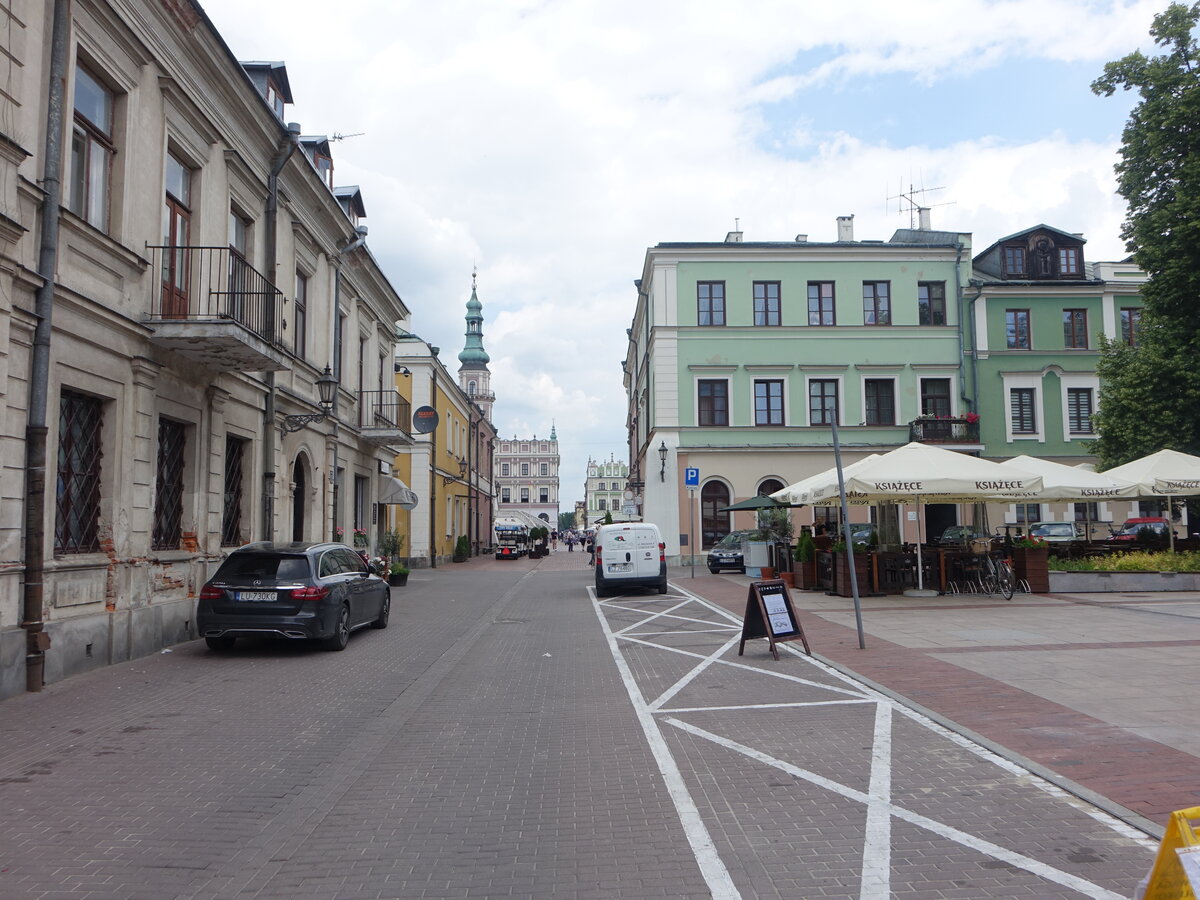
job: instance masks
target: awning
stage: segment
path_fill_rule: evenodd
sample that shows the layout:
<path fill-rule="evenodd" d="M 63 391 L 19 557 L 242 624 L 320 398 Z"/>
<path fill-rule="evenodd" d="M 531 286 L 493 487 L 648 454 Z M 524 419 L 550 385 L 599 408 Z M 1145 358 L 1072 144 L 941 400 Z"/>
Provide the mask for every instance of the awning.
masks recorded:
<path fill-rule="evenodd" d="M 416 507 L 418 503 L 418 497 L 403 481 L 391 476 L 382 476 L 378 501 L 380 504 L 399 505 L 402 509 L 410 510 Z"/>

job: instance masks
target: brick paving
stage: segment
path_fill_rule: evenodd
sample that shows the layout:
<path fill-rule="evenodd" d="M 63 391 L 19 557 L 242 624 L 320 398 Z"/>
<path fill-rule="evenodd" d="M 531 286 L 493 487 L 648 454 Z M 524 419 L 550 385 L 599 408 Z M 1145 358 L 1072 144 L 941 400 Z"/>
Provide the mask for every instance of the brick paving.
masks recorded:
<path fill-rule="evenodd" d="M 1018 754 L 1038 761 L 1021 742 L 1069 748 L 1052 730 L 1122 729 L 1004 681 L 1013 644 L 944 637 L 917 648 L 871 635 L 869 651 L 858 651 L 845 620 L 848 601 L 809 595 L 799 602 L 811 643 L 830 664 L 786 652 L 777 664 L 758 640 L 739 658 L 736 639 L 748 579 L 673 572 L 673 592 L 593 600 L 587 553 L 559 551 L 540 561 L 482 559 L 412 573 L 408 587 L 395 590 L 391 627 L 356 633 L 344 654 L 277 642 L 247 642 L 230 654 L 209 653 L 200 641 L 0 703 L 0 898 L 155 898 L 660 897 L 1047 898 L 1128 896 L 1150 864 L 1152 844 L 1121 822 L 892 699 L 908 686 L 936 717 L 995 742 L 1010 731 Z M 1150 779 L 1119 757 L 1107 777 L 1131 794 L 1148 789 Z M 1058 645 L 1033 628 L 1025 655 L 1053 653 Z M 1161 643 L 1134 628 L 1129 651 L 1156 652 Z M 974 622 L 966 630 L 1015 633 L 1011 624 Z M 1149 764 L 1161 763 L 1163 745 L 1143 738 Z M 887 694 L 840 671 L 852 664 Z M 1040 597 L 1028 612 L 1069 603 Z M 1081 652 L 1104 652 L 1093 630 Z M 1067 606 L 1112 615 L 1105 603 Z M 978 611 L 959 597 L 957 616 Z"/>

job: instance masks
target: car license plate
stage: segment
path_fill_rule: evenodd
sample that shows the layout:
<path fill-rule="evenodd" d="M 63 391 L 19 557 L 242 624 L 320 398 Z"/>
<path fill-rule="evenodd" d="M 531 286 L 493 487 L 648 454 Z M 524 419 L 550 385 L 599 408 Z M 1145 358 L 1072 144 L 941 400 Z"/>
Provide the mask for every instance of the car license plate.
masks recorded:
<path fill-rule="evenodd" d="M 631 570 L 632 566 L 630 563 L 623 563 L 619 564 L 611 564 L 607 566 L 608 572 L 627 572 Z"/>
<path fill-rule="evenodd" d="M 238 600 L 242 602 L 275 602 L 277 599 L 277 592 L 271 591 L 238 591 Z"/>

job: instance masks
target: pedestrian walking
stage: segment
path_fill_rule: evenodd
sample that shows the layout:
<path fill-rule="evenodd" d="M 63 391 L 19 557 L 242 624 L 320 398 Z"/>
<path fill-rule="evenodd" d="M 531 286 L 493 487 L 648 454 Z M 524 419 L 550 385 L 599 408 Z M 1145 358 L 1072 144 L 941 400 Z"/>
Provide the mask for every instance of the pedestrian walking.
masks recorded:
<path fill-rule="evenodd" d="M 595 537 L 594 532 L 588 532 L 586 538 L 586 543 L 587 549 L 590 555 L 589 560 L 589 565 L 594 565 L 595 561 Z"/>
<path fill-rule="evenodd" d="M 559 533 L 556 531 L 552 531 L 550 538 L 551 548 L 551 552 L 556 551 L 559 538 Z"/>
<path fill-rule="evenodd" d="M 574 552 L 575 542 L 574 534 L 569 531 L 566 537 L 566 541 L 568 549 L 568 552 Z"/>

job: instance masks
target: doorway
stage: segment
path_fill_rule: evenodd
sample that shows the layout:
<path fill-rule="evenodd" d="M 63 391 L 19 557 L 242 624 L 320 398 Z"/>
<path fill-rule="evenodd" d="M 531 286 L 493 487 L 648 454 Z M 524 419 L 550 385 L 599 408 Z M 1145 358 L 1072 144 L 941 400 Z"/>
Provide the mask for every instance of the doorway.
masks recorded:
<path fill-rule="evenodd" d="M 293 506 L 292 541 L 303 541 L 305 530 L 305 503 L 307 492 L 306 469 L 302 459 L 298 457 L 294 463 L 292 476 L 293 486 Z"/>

